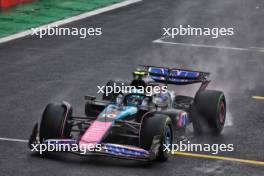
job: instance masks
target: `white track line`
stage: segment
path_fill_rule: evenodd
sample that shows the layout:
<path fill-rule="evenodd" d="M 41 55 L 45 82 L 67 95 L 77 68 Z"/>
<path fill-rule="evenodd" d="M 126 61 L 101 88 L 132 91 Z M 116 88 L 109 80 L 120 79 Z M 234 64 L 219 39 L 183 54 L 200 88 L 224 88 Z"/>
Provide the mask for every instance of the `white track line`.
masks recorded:
<path fill-rule="evenodd" d="M 89 17 L 93 16 L 106 12 L 119 8 L 123 7 L 139 2 L 143 1 L 141 0 L 128 0 L 118 3 L 105 7 L 92 11 L 83 13 L 79 15 L 75 16 L 65 19 L 61 20 L 48 24 L 38 27 L 40 28 L 46 28 L 49 26 L 60 26 L 71 22 L 76 21 Z M 2 43 L 16 39 L 24 37 L 31 34 L 33 30 L 29 29 L 22 32 L 17 33 L 6 37 L 0 38 L 0 43 Z"/>
<path fill-rule="evenodd" d="M 21 142 L 26 143 L 29 141 L 27 140 L 22 139 L 8 138 L 0 138 L 0 141 L 6 141 L 17 142 Z"/>
<path fill-rule="evenodd" d="M 186 43 L 172 42 L 164 41 L 162 40 L 168 37 L 164 37 L 153 41 L 151 42 L 155 43 L 167 44 L 176 45 L 192 47 L 210 48 L 223 49 L 231 50 L 246 51 L 264 52 L 264 48 L 256 47 L 244 48 L 234 47 L 220 46 L 212 45 L 198 44 Z"/>

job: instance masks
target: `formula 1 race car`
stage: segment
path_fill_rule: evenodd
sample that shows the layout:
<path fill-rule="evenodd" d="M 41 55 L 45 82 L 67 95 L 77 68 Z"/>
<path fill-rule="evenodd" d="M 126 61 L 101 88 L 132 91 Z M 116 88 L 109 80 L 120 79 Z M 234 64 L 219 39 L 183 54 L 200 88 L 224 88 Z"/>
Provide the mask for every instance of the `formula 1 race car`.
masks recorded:
<path fill-rule="evenodd" d="M 175 142 L 179 136 L 185 133 L 186 126 L 193 125 L 194 133 L 199 135 L 205 132 L 204 124 L 208 127 L 210 133 L 219 135 L 224 127 L 226 115 L 226 101 L 223 92 L 214 90 L 205 90 L 210 81 L 208 79 L 209 73 L 205 72 L 186 70 L 182 69 L 151 66 L 140 66 L 133 74 L 133 80 L 129 82 L 119 81 L 109 81 L 104 88 L 116 86 L 130 86 L 133 88 L 128 92 L 103 92 L 102 100 L 97 100 L 92 96 L 85 96 L 86 101 L 84 117 L 77 117 L 72 115 L 72 108 L 70 104 L 64 101 L 60 103 L 52 103 L 47 105 L 43 113 L 40 123 L 36 123 L 29 140 L 29 147 L 32 149 L 34 145 L 38 144 L 57 143 L 69 143 L 81 146 L 90 145 L 93 149 L 100 143 L 100 149 L 82 153 L 79 151 L 72 152 L 81 155 L 100 155 L 126 159 L 149 161 L 153 160 L 166 161 L 171 154 L 165 150 L 165 145 L 169 146 Z M 195 83 L 202 83 L 194 98 L 177 94 L 172 90 L 168 90 L 167 85 L 185 85 Z M 149 93 L 143 92 L 148 88 L 160 87 L 165 85 L 167 89 L 160 92 Z M 143 91 L 137 91 L 141 88 Z"/>

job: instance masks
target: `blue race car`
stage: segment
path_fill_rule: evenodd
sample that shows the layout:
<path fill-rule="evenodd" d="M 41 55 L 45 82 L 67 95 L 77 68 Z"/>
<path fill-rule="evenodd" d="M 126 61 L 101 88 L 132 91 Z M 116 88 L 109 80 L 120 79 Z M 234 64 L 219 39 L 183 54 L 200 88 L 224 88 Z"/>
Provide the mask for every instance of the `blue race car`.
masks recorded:
<path fill-rule="evenodd" d="M 74 144 L 79 146 L 78 150 L 70 151 L 76 154 L 83 155 L 100 155 L 126 159 L 149 161 L 155 160 L 166 161 L 171 154 L 165 148 L 176 141 L 178 137 L 184 134 L 186 127 L 193 124 L 194 133 L 198 135 L 204 133 L 205 125 L 209 128 L 209 132 L 219 135 L 224 127 L 226 115 L 226 101 L 223 92 L 214 90 L 205 89 L 210 82 L 208 79 L 209 73 L 205 72 L 195 71 L 173 68 L 150 66 L 140 66 L 133 74 L 133 78 L 131 82 L 115 81 L 109 81 L 106 86 L 111 87 L 119 85 L 133 87 L 132 91 L 116 93 L 116 92 L 109 93 L 104 92 L 102 100 L 97 100 L 92 96 L 86 96 L 85 117 L 77 117 L 72 115 L 72 108 L 70 104 L 64 101 L 60 103 L 52 103 L 47 105 L 43 113 L 40 123 L 36 123 L 29 140 L 29 148 L 31 149 L 40 144 L 70 144 L 70 148 Z M 167 89 L 167 85 L 184 85 L 198 83 L 202 84 L 194 97 L 178 95 L 172 90 Z M 150 93 L 145 91 L 147 88 L 160 87 L 165 85 L 166 89 L 158 93 Z M 81 152 L 86 145 L 95 150 L 86 150 L 86 152 Z"/>

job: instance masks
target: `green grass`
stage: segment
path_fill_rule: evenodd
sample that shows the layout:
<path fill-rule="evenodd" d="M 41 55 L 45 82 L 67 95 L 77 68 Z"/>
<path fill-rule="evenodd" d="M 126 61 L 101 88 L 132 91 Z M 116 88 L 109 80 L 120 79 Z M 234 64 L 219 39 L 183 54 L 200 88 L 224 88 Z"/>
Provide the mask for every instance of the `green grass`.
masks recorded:
<path fill-rule="evenodd" d="M 1 11 L 0 16 L 0 37 L 2 37 L 35 27 L 66 18 L 72 16 L 76 15 L 99 8 L 115 3 L 120 2 L 125 0 L 41 0 L 26 4 L 19 5 L 4 11 Z"/>

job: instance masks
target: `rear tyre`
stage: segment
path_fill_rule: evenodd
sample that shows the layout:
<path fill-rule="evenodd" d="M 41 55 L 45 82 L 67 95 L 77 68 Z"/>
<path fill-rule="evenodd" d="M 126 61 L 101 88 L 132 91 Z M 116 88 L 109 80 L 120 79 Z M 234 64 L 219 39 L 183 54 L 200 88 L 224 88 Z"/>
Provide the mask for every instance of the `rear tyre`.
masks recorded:
<path fill-rule="evenodd" d="M 163 144 L 172 144 L 173 140 L 173 134 L 171 118 L 166 115 L 160 114 L 156 114 L 152 116 L 143 121 L 142 128 L 140 133 L 141 135 L 140 146 L 144 149 L 149 151 L 151 148 L 152 143 L 155 136 L 159 136 L 160 138 L 160 146 L 157 153 L 156 160 L 161 161 L 166 161 L 168 158 L 170 154 L 166 151 L 164 151 L 165 146 L 164 148 Z"/>
<path fill-rule="evenodd" d="M 196 134 L 200 134 L 204 132 L 205 128 L 204 129 L 205 123 L 209 128 L 210 132 L 213 134 L 219 135 L 223 129 L 225 123 L 226 115 L 226 102 L 225 97 L 223 92 L 214 90 L 203 90 L 205 91 L 201 91 L 196 94 L 192 108 L 191 115 L 193 123 L 194 130 Z"/>
<path fill-rule="evenodd" d="M 68 108 L 65 104 L 59 103 L 52 103 L 47 105 L 42 115 L 42 119 L 41 120 L 39 133 L 40 141 L 41 142 L 46 139 L 55 139 L 70 138 L 71 126 L 67 121 L 71 119 L 72 115 L 72 109 L 69 105 Z"/>

